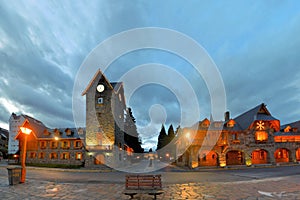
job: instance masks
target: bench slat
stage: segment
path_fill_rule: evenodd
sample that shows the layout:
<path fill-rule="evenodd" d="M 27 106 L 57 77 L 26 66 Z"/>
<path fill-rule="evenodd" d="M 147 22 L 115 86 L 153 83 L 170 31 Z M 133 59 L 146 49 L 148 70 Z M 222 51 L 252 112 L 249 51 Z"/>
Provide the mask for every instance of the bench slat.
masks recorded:
<path fill-rule="evenodd" d="M 150 195 L 154 195 L 154 199 L 156 199 L 156 195 L 159 195 L 163 193 L 161 179 L 161 175 L 126 175 L 125 191 L 123 193 L 126 195 L 130 195 L 132 199 L 133 197 L 133 196 L 139 193 L 146 193 Z"/>

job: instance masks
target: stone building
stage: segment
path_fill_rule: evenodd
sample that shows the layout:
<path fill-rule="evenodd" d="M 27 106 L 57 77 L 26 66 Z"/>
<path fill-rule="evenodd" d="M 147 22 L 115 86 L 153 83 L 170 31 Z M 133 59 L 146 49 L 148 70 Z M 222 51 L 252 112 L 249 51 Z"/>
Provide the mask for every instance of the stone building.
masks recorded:
<path fill-rule="evenodd" d="M 124 134 L 126 126 L 125 123 L 129 121 L 125 118 L 130 115 L 125 103 L 124 89 L 122 83 L 114 82 L 109 82 L 99 69 L 81 95 L 86 96 L 86 128 L 82 129 L 70 128 L 61 128 L 49 129 L 40 121 L 26 115 L 20 115 L 12 114 L 9 121 L 10 131 L 10 139 L 9 152 L 16 156 L 20 155 L 20 150 L 22 150 L 23 134 L 20 133 L 20 127 L 26 125 L 30 127 L 33 131 L 28 138 L 26 163 L 33 163 L 63 164 L 76 165 L 84 165 L 86 167 L 103 167 L 105 165 L 116 168 L 121 165 L 132 155 L 133 151 L 126 143 L 124 138 Z"/>
<path fill-rule="evenodd" d="M 19 128 L 25 120 L 24 115 L 17 115 L 14 113 L 13 112 L 9 119 L 9 139 L 8 150 L 8 154 L 12 156 L 16 154 L 19 150 L 19 140 L 16 140 L 15 138 L 19 130 Z"/>
<path fill-rule="evenodd" d="M 59 128 L 51 129 L 45 126 L 42 122 L 31 117 L 26 115 L 17 115 L 13 113 L 11 118 L 20 119 L 24 119 L 21 121 L 10 121 L 12 127 L 17 126 L 18 128 L 15 134 L 15 139 L 19 141 L 19 147 L 20 151 L 15 155 L 18 157 L 23 154 L 24 137 L 24 133 L 20 132 L 20 127 L 27 127 L 33 131 L 28 136 L 27 140 L 26 163 L 41 164 L 50 164 L 71 165 L 84 166 L 85 154 L 84 142 L 85 138 L 85 130 L 82 128 L 77 129 L 73 128 Z"/>
<path fill-rule="evenodd" d="M 117 167 L 123 163 L 129 153 L 127 153 L 133 150 L 125 144 L 124 138 L 125 118 L 128 113 L 125 102 L 125 100 L 123 84 L 118 82 L 109 82 L 102 72 L 98 70 L 82 94 L 82 96 L 86 96 L 86 147 L 88 154 L 86 161 L 86 167 L 96 167 L 96 165 L 107 165 L 111 167 Z"/>
<path fill-rule="evenodd" d="M 296 162 L 300 161 L 300 129 L 300 121 L 288 125 L 280 126 L 280 121 L 271 115 L 265 104 L 261 104 L 238 116 L 234 119 L 230 118 L 229 112 L 225 113 L 225 117 L 224 121 L 216 121 L 205 119 L 197 123 L 191 127 L 182 128 L 177 132 L 176 147 L 176 153 L 178 157 L 176 163 L 181 166 L 188 166 L 192 168 L 203 166 L 214 166 L 243 165 L 272 164 L 290 162 Z"/>
<path fill-rule="evenodd" d="M 7 158 L 8 150 L 8 141 L 9 133 L 6 129 L 0 128 L 0 160 L 4 158 Z"/>

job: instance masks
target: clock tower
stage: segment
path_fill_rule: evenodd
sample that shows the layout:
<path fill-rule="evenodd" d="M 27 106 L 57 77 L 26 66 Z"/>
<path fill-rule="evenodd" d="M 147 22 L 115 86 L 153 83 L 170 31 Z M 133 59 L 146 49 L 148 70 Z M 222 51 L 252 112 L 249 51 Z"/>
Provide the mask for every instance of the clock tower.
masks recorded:
<path fill-rule="evenodd" d="M 95 158 L 95 164 L 105 164 L 108 159 L 110 160 L 116 150 L 119 151 L 124 148 L 124 115 L 126 112 L 126 108 L 123 84 L 118 82 L 109 82 L 102 72 L 98 70 L 89 84 L 82 94 L 86 96 L 86 147 L 89 152 L 89 156 Z"/>

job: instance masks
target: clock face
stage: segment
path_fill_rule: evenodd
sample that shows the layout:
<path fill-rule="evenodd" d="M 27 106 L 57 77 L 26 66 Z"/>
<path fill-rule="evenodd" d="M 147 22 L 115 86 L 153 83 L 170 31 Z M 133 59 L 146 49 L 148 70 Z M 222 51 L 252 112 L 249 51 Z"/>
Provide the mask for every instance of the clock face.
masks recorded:
<path fill-rule="evenodd" d="M 97 86 L 97 91 L 99 92 L 103 92 L 105 88 L 104 85 L 100 84 Z"/>

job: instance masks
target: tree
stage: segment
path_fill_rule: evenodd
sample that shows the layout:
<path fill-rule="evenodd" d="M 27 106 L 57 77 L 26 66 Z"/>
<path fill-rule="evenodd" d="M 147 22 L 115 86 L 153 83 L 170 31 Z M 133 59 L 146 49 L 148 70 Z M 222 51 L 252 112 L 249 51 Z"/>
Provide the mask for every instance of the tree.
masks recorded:
<path fill-rule="evenodd" d="M 144 150 L 141 146 L 141 142 L 139 138 L 139 134 L 138 134 L 136 125 L 135 123 L 136 121 L 133 115 L 131 108 L 128 108 L 126 115 L 125 128 L 124 139 L 126 144 L 133 149 L 135 153 L 143 153 L 144 151 Z"/>
<path fill-rule="evenodd" d="M 172 124 L 169 126 L 168 133 L 168 143 L 167 141 L 168 144 L 174 139 L 175 135 L 174 130 Z"/>
<path fill-rule="evenodd" d="M 164 147 L 167 143 L 167 136 L 164 125 L 162 123 L 162 127 L 160 133 L 158 137 L 157 150 L 158 150 Z"/>

